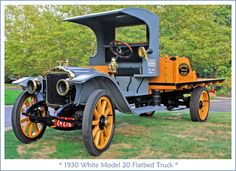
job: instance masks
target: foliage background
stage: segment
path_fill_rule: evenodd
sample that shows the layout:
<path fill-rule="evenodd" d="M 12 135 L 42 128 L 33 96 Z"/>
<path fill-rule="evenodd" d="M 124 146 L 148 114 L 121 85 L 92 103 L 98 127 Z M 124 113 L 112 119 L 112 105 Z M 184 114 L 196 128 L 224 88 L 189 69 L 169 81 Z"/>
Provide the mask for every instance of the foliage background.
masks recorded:
<path fill-rule="evenodd" d="M 58 64 L 56 61 L 69 59 L 69 63 L 75 66 L 80 66 L 87 65 L 89 57 L 93 55 L 96 51 L 96 40 L 94 34 L 89 28 L 72 23 L 62 22 L 62 19 L 69 17 L 128 7 L 123 5 L 99 5 L 94 6 L 84 5 L 23 5 L 10 5 L 5 7 L 5 82 L 9 81 L 9 78 L 27 76 L 33 76 L 43 74 L 52 67 Z M 226 78 L 223 88 L 220 90 L 222 94 L 230 93 L 231 87 L 231 6 L 227 5 L 185 5 L 151 6 L 146 5 L 134 7 L 141 7 L 149 10 L 156 14 L 160 17 L 160 47 L 159 56 L 167 55 L 172 56 L 185 56 L 191 59 L 192 67 L 203 77 L 222 77 Z M 129 37 L 133 37 L 135 41 L 140 30 L 131 30 Z M 124 29 L 124 36 L 127 36 L 128 31 Z"/>

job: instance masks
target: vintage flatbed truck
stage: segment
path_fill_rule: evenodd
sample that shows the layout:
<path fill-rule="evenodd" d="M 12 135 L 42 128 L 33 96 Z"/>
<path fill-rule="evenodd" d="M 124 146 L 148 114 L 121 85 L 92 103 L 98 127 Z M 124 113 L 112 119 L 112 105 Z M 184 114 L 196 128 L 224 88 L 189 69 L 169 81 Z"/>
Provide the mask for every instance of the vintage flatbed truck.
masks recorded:
<path fill-rule="evenodd" d="M 195 71 L 192 70 L 189 59 L 185 57 L 171 56 L 159 57 L 158 53 L 159 41 L 159 20 L 158 16 L 144 9 L 138 8 L 126 8 L 117 10 L 68 18 L 63 21 L 71 22 L 89 27 L 94 31 L 97 41 L 97 49 L 96 53 L 89 61 L 89 66 L 85 67 L 72 67 L 65 63 L 61 66 L 57 66 L 48 71 L 44 76 L 23 78 L 14 82 L 14 84 L 20 84 L 24 90 L 15 103 L 12 114 L 12 122 L 13 130 L 17 138 L 24 143 L 29 143 L 41 138 L 47 126 L 56 129 L 65 130 L 82 129 L 82 135 L 85 146 L 89 153 L 93 155 L 99 155 L 109 147 L 114 133 L 115 117 L 115 110 L 129 114 L 135 114 L 143 116 L 152 116 L 160 105 L 164 105 L 169 110 L 180 107 L 178 105 L 183 105 L 190 109 L 191 120 L 199 122 L 206 121 L 208 114 L 210 104 L 209 93 L 205 87 L 209 85 L 221 83 L 225 79 L 211 79 L 197 78 Z M 146 26 L 146 42 L 138 43 L 129 43 L 116 40 L 116 29 L 121 27 L 139 25 Z M 53 114 L 48 108 L 54 109 Z"/>

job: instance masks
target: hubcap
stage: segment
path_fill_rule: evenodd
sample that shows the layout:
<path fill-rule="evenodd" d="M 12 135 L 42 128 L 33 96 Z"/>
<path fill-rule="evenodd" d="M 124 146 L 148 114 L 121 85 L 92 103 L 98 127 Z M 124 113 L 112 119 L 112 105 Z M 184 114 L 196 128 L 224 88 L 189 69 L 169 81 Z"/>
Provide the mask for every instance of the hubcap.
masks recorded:
<path fill-rule="evenodd" d="M 203 101 L 200 101 L 199 104 L 199 109 L 202 109 L 203 105 Z"/>
<path fill-rule="evenodd" d="M 98 149 L 103 149 L 108 143 L 112 134 L 113 124 L 113 119 L 114 113 L 113 115 L 113 110 L 111 102 L 109 98 L 105 96 L 102 96 L 97 102 L 93 112 L 92 131 L 93 138 L 94 144 Z"/>
<path fill-rule="evenodd" d="M 107 123 L 107 120 L 104 115 L 102 115 L 99 122 L 99 126 L 100 130 L 101 130 L 105 129 L 103 128 L 106 127 Z"/>

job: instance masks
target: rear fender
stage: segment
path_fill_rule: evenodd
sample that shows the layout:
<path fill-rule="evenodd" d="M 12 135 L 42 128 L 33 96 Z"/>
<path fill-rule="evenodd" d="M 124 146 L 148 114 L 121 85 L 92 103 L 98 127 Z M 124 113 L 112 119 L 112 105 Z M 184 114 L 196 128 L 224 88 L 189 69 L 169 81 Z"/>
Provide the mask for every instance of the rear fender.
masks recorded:
<path fill-rule="evenodd" d="M 119 87 L 113 78 L 106 75 L 102 73 L 96 72 L 92 73 L 94 74 L 85 75 L 81 75 L 73 79 L 72 82 L 76 87 L 76 92 L 75 103 L 85 105 L 86 103 L 88 98 L 92 92 L 98 89 L 103 89 L 108 90 L 109 93 L 116 108 L 117 109 L 122 112 L 127 113 L 134 113 L 130 107 L 127 101 L 123 95 Z"/>

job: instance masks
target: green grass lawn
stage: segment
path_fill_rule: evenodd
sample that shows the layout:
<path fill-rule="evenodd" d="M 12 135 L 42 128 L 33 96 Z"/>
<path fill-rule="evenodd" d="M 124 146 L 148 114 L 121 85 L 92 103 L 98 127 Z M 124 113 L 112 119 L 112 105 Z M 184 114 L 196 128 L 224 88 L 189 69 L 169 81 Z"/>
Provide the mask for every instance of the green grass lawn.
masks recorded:
<path fill-rule="evenodd" d="M 89 155 L 84 147 L 81 132 L 81 130 L 65 132 L 47 128 L 43 138 L 30 144 L 23 144 L 17 140 L 12 131 L 12 130 L 5 132 L 5 159 L 45 159 L 49 158 L 60 159 L 78 159 L 82 158 L 91 159 L 89 158 L 98 159 L 108 158 L 117 159 L 201 159 L 231 159 L 231 113 L 210 113 L 207 122 L 201 123 L 191 122 L 188 112 L 167 112 L 157 113 L 152 117 L 148 117 L 148 118 L 131 115 L 121 114 L 116 116 L 116 128 L 113 140 L 110 148 L 99 157 L 94 157 Z"/>
<path fill-rule="evenodd" d="M 15 90 L 9 89 L 5 89 L 5 105 L 11 105 L 15 103 L 16 99 L 18 96 L 22 91 L 23 90 Z"/>

